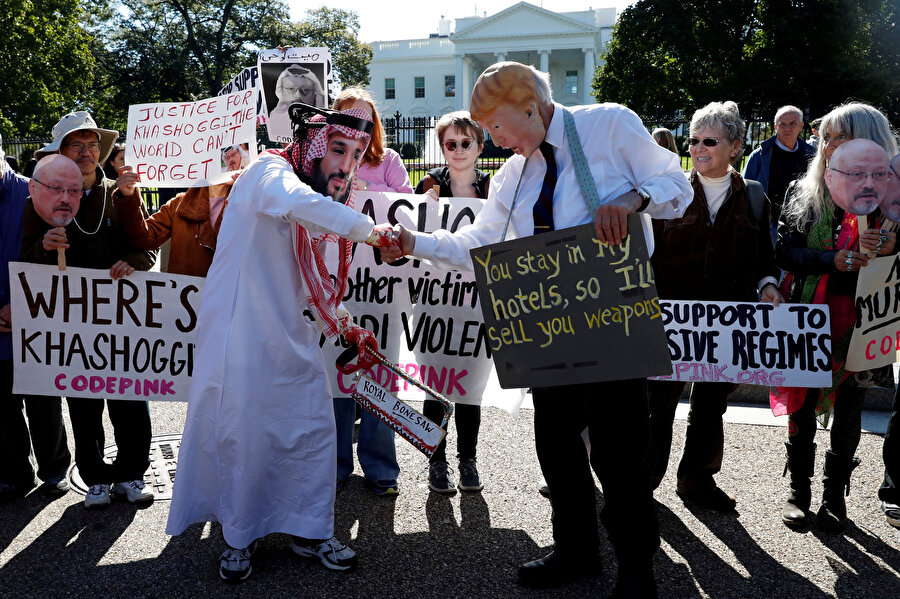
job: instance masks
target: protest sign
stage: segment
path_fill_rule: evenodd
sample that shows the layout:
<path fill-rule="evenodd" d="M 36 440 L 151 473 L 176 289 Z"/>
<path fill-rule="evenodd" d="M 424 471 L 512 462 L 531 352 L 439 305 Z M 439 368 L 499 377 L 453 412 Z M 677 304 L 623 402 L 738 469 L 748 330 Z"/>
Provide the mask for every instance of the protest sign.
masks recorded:
<path fill-rule="evenodd" d="M 106 270 L 69 268 L 62 273 L 52 266 L 13 262 L 9 264 L 13 333 L 14 393 L 21 394 L 118 399 L 187 401 L 195 351 L 193 338 L 204 278 L 141 271 L 113 282 Z"/>
<path fill-rule="evenodd" d="M 628 222 L 629 234 L 620 245 L 612 245 L 596 240 L 593 225 L 584 225 L 487 246 L 471 250 L 488 339 L 501 385 L 505 388 L 572 384 L 653 376 L 672 372 L 660 318 L 660 308 L 639 216 L 631 215 Z"/>
<path fill-rule="evenodd" d="M 856 311 L 856 321 L 849 346 L 846 369 L 853 372 L 859 372 L 888 365 L 897 361 L 897 353 L 900 348 L 900 255 L 869 259 L 867 266 L 860 268 L 855 301 Z"/>
<path fill-rule="evenodd" d="M 217 96 L 222 96 L 237 92 L 248 90 L 253 90 L 256 100 L 256 126 L 266 123 L 265 113 L 262 94 L 259 89 L 259 71 L 258 66 L 254 66 L 245 68 L 228 82 L 218 93 Z"/>
<path fill-rule="evenodd" d="M 256 137 L 255 124 L 256 106 L 253 89 L 240 92 L 194 102 L 174 102 L 154 104 L 141 104 L 129 106 L 125 160 L 141 177 L 142 185 L 159 188 L 205 186 L 230 180 L 225 162 L 225 149 L 244 143 L 252 158 L 256 153 Z"/>
<path fill-rule="evenodd" d="M 291 103 L 300 102 L 322 108 L 329 107 L 331 89 L 333 84 L 331 56 L 328 48 L 294 48 L 263 50 L 258 54 L 258 65 L 269 140 L 275 142 L 293 142 L 292 128 L 288 112 Z"/>
<path fill-rule="evenodd" d="M 679 301 L 660 299 L 660 306 L 666 339 L 674 369 L 673 375 L 650 378 L 691 382 L 728 382 L 754 385 L 788 387 L 828 387 L 831 383 L 831 345 L 828 305 L 784 304 L 721 302 Z"/>
<path fill-rule="evenodd" d="M 356 244 L 350 270 L 348 288 L 342 302 L 359 324 L 375 333 L 381 352 L 401 370 L 454 402 L 497 406 L 513 413 L 524 398 L 520 390 L 508 391 L 501 389 L 493 372 L 489 344 L 482 320 L 473 274 L 437 268 L 425 261 L 407 257 L 390 264 L 381 261 L 378 250 L 362 244 Z M 428 232 L 443 228 L 453 231 L 473 221 L 485 201 L 474 198 L 442 198 L 439 203 L 422 195 L 356 191 L 348 203 L 378 222 L 401 223 L 412 230 Z M 368 372 L 371 379 L 394 395 L 405 400 L 424 399 L 423 392 L 379 363 Z M 334 397 L 350 397 L 354 380 L 333 368 L 331 382 Z M 325 361 L 331 368 L 345 347 L 339 339 L 327 340 L 321 337 Z M 324 244 L 326 262 L 333 273 L 337 252 L 333 242 Z"/>

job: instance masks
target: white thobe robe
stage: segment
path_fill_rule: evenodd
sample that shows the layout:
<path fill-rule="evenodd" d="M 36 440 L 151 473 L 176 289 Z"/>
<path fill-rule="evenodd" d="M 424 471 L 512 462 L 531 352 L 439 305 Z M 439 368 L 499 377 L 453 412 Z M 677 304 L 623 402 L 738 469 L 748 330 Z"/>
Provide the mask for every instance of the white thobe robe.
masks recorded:
<path fill-rule="evenodd" d="M 335 430 L 331 392 L 327 380 L 325 364 L 318 346 L 319 329 L 302 316 L 309 295 L 299 271 L 297 222 L 312 233 L 332 232 L 355 241 L 364 241 L 373 227 L 370 218 L 316 193 L 299 180 L 285 160 L 272 154 L 259 157 L 234 185 L 221 226 L 215 256 L 206 281 L 196 329 L 196 353 L 185 430 L 180 448 L 167 534 L 178 535 L 192 522 L 219 521 L 227 544 L 240 549 L 268 533 L 279 532 L 310 538 L 330 538 L 333 534 L 333 509 L 336 474 Z"/>

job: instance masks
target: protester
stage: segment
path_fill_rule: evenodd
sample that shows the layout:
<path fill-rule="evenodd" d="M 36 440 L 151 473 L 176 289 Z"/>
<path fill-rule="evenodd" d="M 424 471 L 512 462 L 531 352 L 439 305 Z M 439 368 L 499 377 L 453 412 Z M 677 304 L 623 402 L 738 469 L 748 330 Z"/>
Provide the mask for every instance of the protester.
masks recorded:
<path fill-rule="evenodd" d="M 815 520 L 816 528 L 837 532 L 844 527 L 847 515 L 844 494 L 849 492 L 850 475 L 859 462 L 854 456 L 861 434 L 861 411 L 866 388 L 878 372 L 852 373 L 844 369 L 849 340 L 856 320 L 854 301 L 858 270 L 869 262 L 862 249 L 888 254 L 895 250 L 896 234 L 879 229 L 878 217 L 869 216 L 870 230 L 859 232 L 856 216 L 835 205 L 825 185 L 825 174 L 836 149 L 849 139 L 868 139 L 880 145 L 892 156 L 898 152 L 897 141 L 886 117 L 871 105 L 850 103 L 838 107 L 821 118 L 822 139 L 805 175 L 789 188 L 776 243 L 776 261 L 789 275 L 785 284 L 791 302 L 825 304 L 829 305 L 834 369 L 832 385 L 826 389 L 773 389 L 772 402 L 790 412 L 787 443 L 787 468 L 790 472 L 790 494 L 782 510 L 782 520 L 789 528 L 804 529 L 810 524 L 811 483 L 815 458 L 816 418 L 826 425 L 833 411 L 833 422 L 830 433 L 830 448 L 825 455 L 823 499 Z M 892 381 L 891 372 L 882 370 Z"/>
<path fill-rule="evenodd" d="M 115 181 L 119 176 L 120 170 L 125 164 L 125 144 L 120 143 L 116 143 L 110 152 L 109 157 L 103 162 L 103 170 L 107 179 Z"/>
<path fill-rule="evenodd" d="M 491 176 L 475 167 L 475 163 L 483 150 L 484 132 L 465 110 L 444 114 L 435 125 L 435 131 L 447 165 L 430 170 L 419 182 L 415 190 L 417 194 L 429 192 L 439 197 L 473 197 L 487 199 Z M 458 438 L 457 442 L 459 477 L 458 489 L 465 491 L 479 491 L 484 487 L 477 468 L 477 445 L 481 419 L 481 406 L 461 403 L 455 403 L 454 416 Z M 457 485 L 446 457 L 446 435 L 429 460 L 429 488 L 438 493 L 455 494 Z M 433 422 L 440 422 L 443 417 L 443 406 L 437 400 L 425 399 L 422 413 Z"/>
<path fill-rule="evenodd" d="M 817 148 L 819 141 L 819 131 L 821 122 L 821 118 L 817 118 L 810 121 L 811 136 L 807 140 L 808 145 L 815 150 Z"/>
<path fill-rule="evenodd" d="M 53 155 L 57 153 L 76 162 L 82 177 L 83 195 L 70 223 L 64 226 L 59 221 L 50 226 L 36 212 L 37 202 L 26 205 L 23 221 L 22 261 L 46 264 L 57 264 L 57 248 L 65 248 L 66 261 L 69 266 L 108 270 L 113 281 L 129 275 L 137 269 L 148 271 L 155 261 L 155 252 L 140 251 L 128 242 L 115 206 L 120 194 L 128 195 L 131 191 L 125 182 L 107 180 L 99 163 L 107 158 L 118 135 L 116 131 L 100 129 L 86 111 L 66 114 L 52 130 L 53 141 L 36 154 L 40 159 L 32 180 L 42 180 L 41 165 L 54 166 L 63 162 Z M 105 435 L 103 425 L 104 399 L 67 397 L 75 445 L 75 461 L 81 478 L 89 488 L 84 503 L 86 508 L 104 507 L 110 504 L 110 483 L 114 483 L 112 491 L 134 503 L 153 500 L 153 491 L 145 487 L 143 476 L 149 464 L 151 429 L 148 402 L 136 400 L 106 400 L 118 452 L 112 465 L 104 460 Z M 31 185 L 33 198 L 39 186 Z"/>
<path fill-rule="evenodd" d="M 760 182 L 772 203 L 771 230 L 774 240 L 787 185 L 798 176 L 806 172 L 807 165 L 816 150 L 800 139 L 799 135 L 803 128 L 803 114 L 796 106 L 787 105 L 778 109 L 774 118 L 775 135 L 761 143 L 750 155 L 742 173 L 745 180 L 754 180 Z"/>
<path fill-rule="evenodd" d="M 673 134 L 668 128 L 657 128 L 652 133 L 653 137 L 661 147 L 663 147 L 676 154 L 679 154 Z"/>
<path fill-rule="evenodd" d="M 398 226 L 400 249 L 381 251 L 389 261 L 409 252 L 445 268 L 473 269 L 469 249 L 500 241 L 507 223 L 513 237 L 525 237 L 548 230 L 593 222 L 600 242 L 619 243 L 627 236 L 627 214 L 642 211 L 645 238 L 650 238 L 650 215 L 667 219 L 681 215 L 693 196 L 675 155 L 657 145 L 634 113 L 614 103 L 570 108 L 552 102 L 548 75 L 520 63 L 502 62 L 487 68 L 475 84 L 470 107 L 473 118 L 489 132 L 495 144 L 515 152 L 492 179 L 488 202 L 472 224 L 453 233 L 443 230 L 430 234 L 413 233 Z M 535 441 L 541 469 L 549 485 L 555 548 L 548 556 L 525 564 L 519 568 L 519 583 L 525 586 L 554 586 L 577 578 L 599 576 L 600 565 L 595 492 L 590 465 L 602 484 L 605 503 L 601 516 L 618 557 L 619 574 L 614 597 L 655 597 L 657 593 L 653 573 L 653 557 L 660 543 L 646 456 L 649 439 L 649 420 L 645 378 L 594 383 L 533 388 Z M 567 141 L 566 129 L 579 135 L 601 204 L 595 212 L 588 209 L 577 180 L 571 152 L 579 147 Z M 580 432 L 588 425 L 592 451 L 589 458 Z M 574 120 L 574 128 L 564 125 L 567 112 Z"/>
<path fill-rule="evenodd" d="M 367 112 L 373 122 L 372 135 L 353 182 L 354 189 L 362 191 L 411 193 L 412 189 L 407 171 L 399 155 L 384 145 L 384 131 L 372 97 L 366 90 L 358 87 L 351 87 L 344 90 L 334 101 L 332 108 L 336 110 L 358 109 Z M 399 493 L 398 477 L 400 469 L 397 461 L 394 431 L 369 411 L 361 410 L 357 444 L 357 455 L 365 478 L 377 495 L 391 496 Z M 354 469 L 353 452 L 353 431 L 357 413 L 355 400 L 347 397 L 336 397 L 334 401 L 335 421 L 337 433 L 337 489 L 342 488 Z M 348 200 L 348 206 L 356 208 L 352 203 L 352 195 Z"/>
<path fill-rule="evenodd" d="M 691 121 L 688 141 L 693 167 L 690 178 L 695 197 L 682 217 L 654 222 L 656 251 L 651 259 L 659 297 L 675 300 L 694 300 L 780 303 L 783 299 L 777 288 L 779 269 L 775 266 L 773 245 L 768 224 L 770 207 L 760 183 L 745 180 L 730 164 L 740 158 L 745 126 L 736 104 L 713 102 L 695 112 Z M 723 415 L 727 409 L 728 398 L 739 385 L 720 382 L 704 382 L 692 384 L 689 414 L 683 453 L 678 469 L 677 493 L 685 501 L 718 511 L 732 511 L 736 504 L 734 497 L 719 488 L 713 478 L 721 469 L 724 450 Z M 687 382 L 655 380 L 648 382 L 651 426 L 649 461 L 654 489 L 659 486 L 668 466 L 675 410 Z"/>
<path fill-rule="evenodd" d="M 71 457 L 68 447 L 59 397 L 24 397 L 13 394 L 13 358 L 9 271 L 9 263 L 18 259 L 22 237 L 22 220 L 30 185 L 27 178 L 18 175 L 6 164 L 0 136 L 0 449 L 4 458 L 0 461 L 0 504 L 26 495 L 35 485 L 35 469 L 31 457 L 36 461 L 38 478 L 42 480 L 40 491 L 50 495 L 62 495 L 68 491 L 69 485 L 66 476 Z M 56 192 L 32 182 L 38 193 L 55 200 L 69 188 L 77 189 L 80 198 L 81 174 L 71 160 L 67 170 L 56 173 L 51 169 L 41 177 L 43 183 L 61 191 Z"/>
<path fill-rule="evenodd" d="M 361 163 L 354 184 L 355 188 L 362 191 L 385 192 L 412 193 L 413 189 L 405 165 L 397 152 L 385 146 L 384 131 L 374 100 L 369 92 L 359 87 L 351 87 L 342 91 L 334 101 L 332 107 L 336 110 L 345 110 L 351 108 L 357 108 L 368 111 L 374 122 L 372 138 Z"/>
<path fill-rule="evenodd" d="M 232 582 L 246 579 L 252 572 L 251 560 L 258 539 L 274 531 L 292 535 L 291 549 L 300 556 L 317 559 L 329 569 L 347 570 L 356 565 L 356 553 L 333 536 L 336 459 L 334 415 L 327 368 L 319 349 L 320 330 L 301 316 L 306 303 L 328 338 L 341 334 L 364 354 L 367 347 L 377 348 L 373 334 L 355 325 L 340 303 L 346 288 L 353 241 L 377 242 L 380 238 L 368 217 L 340 203 L 349 192 L 359 162 L 366 149 L 372 124 L 366 112 L 353 109 L 330 115 L 320 129 L 308 123 L 309 134 L 298 133 L 286 149 L 260 155 L 234 184 L 218 237 L 216 253 L 206 281 L 196 329 L 197 352 L 167 534 L 178 535 L 194 522 L 219 521 L 227 547 L 219 559 L 219 576 Z M 340 265 L 334 283 L 326 270 L 314 234 L 340 234 Z"/>

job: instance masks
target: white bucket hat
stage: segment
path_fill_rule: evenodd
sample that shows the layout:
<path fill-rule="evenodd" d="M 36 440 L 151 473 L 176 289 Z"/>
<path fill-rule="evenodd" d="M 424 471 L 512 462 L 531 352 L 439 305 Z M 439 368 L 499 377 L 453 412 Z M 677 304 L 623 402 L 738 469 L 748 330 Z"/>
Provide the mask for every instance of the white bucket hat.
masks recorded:
<path fill-rule="evenodd" d="M 34 156 L 38 160 L 50 154 L 58 153 L 63 140 L 70 133 L 80 130 L 87 130 L 95 132 L 98 136 L 101 144 L 100 155 L 98 162 L 102 165 L 109 155 L 119 135 L 117 131 L 99 128 L 89 113 L 85 111 L 77 111 L 65 115 L 52 129 L 53 142 L 35 152 Z"/>

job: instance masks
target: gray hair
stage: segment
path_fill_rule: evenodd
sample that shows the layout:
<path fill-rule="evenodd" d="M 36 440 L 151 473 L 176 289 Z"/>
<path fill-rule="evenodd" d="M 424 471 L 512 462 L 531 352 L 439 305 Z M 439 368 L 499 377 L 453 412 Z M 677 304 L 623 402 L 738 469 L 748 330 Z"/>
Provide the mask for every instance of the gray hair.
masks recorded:
<path fill-rule="evenodd" d="M 808 167 L 806 173 L 797 183 L 789 201 L 785 201 L 783 213 L 785 221 L 801 231 L 814 222 L 818 221 L 826 209 L 833 210 L 834 206 L 826 187 L 824 177 L 827 161 L 824 152 L 827 136 L 831 134 L 843 135 L 848 139 L 868 139 L 877 143 L 887 151 L 890 157 L 898 153 L 897 137 L 885 115 L 871 105 L 857 102 L 853 102 L 839 106 L 821 118 L 820 130 L 821 139 L 817 145 L 815 155 Z"/>
<path fill-rule="evenodd" d="M 779 108 L 776 112 L 773 123 L 777 124 L 780 117 L 787 113 L 794 113 L 798 115 L 802 121 L 803 117 L 803 113 L 800 109 L 795 106 L 791 105 L 786 105 Z"/>
<path fill-rule="evenodd" d="M 722 102 L 712 102 L 694 112 L 690 125 L 690 133 L 706 127 L 719 129 L 723 131 L 730 143 L 740 142 L 740 148 L 736 156 L 732 159 L 732 163 L 739 163 L 743 152 L 743 140 L 746 129 L 745 124 L 741 117 L 737 103 L 730 101 Z"/>

